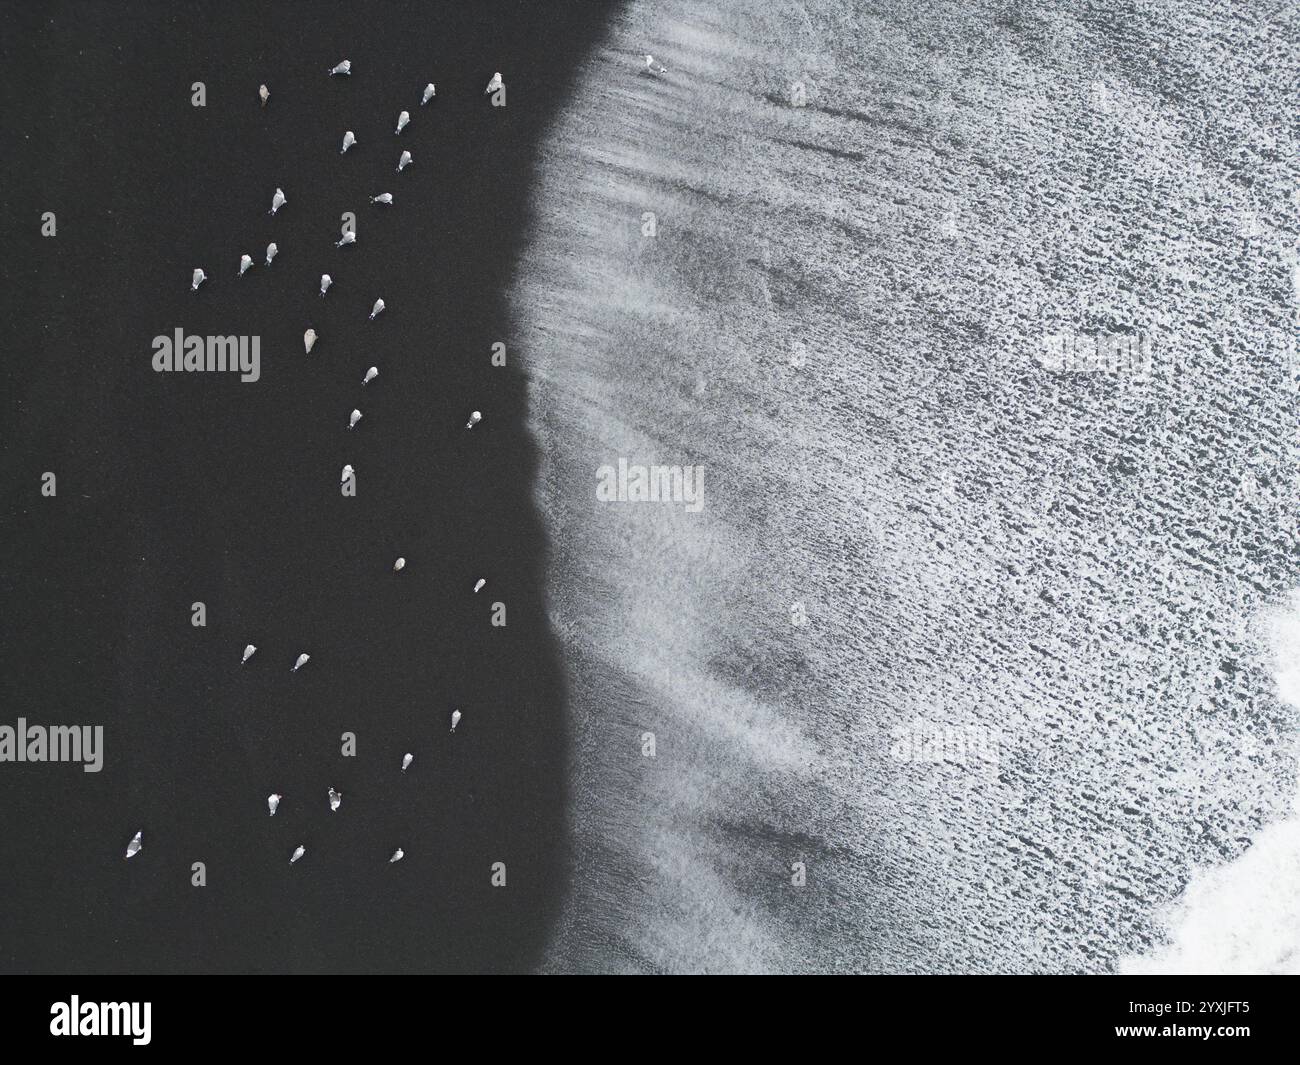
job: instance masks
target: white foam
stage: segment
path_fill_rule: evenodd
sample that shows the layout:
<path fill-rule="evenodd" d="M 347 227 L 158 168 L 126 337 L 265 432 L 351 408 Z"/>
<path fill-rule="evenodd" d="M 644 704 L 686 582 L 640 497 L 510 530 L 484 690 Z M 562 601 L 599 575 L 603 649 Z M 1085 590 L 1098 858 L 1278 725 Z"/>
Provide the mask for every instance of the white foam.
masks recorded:
<path fill-rule="evenodd" d="M 1247 853 L 1227 865 L 1198 873 L 1166 917 L 1172 943 L 1149 956 L 1124 958 L 1119 967 L 1123 974 L 1300 974 L 1300 790 L 1298 786 L 1291 816 L 1262 830 Z M 1270 629 L 1274 674 L 1280 698 L 1300 707 L 1300 595 L 1297 591 L 1285 608 L 1272 617 Z"/>

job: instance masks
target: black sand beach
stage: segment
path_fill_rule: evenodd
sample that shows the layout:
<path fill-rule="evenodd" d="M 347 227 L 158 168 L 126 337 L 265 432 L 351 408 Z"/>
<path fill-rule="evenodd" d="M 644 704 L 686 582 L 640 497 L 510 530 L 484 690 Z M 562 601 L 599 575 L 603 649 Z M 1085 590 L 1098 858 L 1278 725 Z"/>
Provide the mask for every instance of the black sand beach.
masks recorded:
<path fill-rule="evenodd" d="M 602 26 L 600 4 L 402 4 L 343 10 L 316 5 L 80 5 L 6 6 L 3 40 L 5 317 L 0 588 L 4 722 L 104 725 L 104 770 L 90 775 L 75 765 L 5 765 L 0 771 L 0 968 L 16 972 L 489 970 L 531 968 L 558 905 L 563 854 L 565 694 L 540 595 L 544 543 L 531 498 L 537 457 L 525 429 L 527 393 L 513 350 L 506 368 L 491 365 L 491 345 L 514 340 L 501 297 L 524 219 L 534 145 L 567 91 L 569 71 Z M 261 378 L 151 370 L 153 336 L 186 334 L 261 336 Z M 495 69 L 506 75 L 508 106 L 493 109 L 482 90 Z M 347 210 L 358 214 L 356 247 L 333 248 Z M 358 497 L 340 496 L 339 469 L 357 468 Z M 126 863 L 123 848 L 143 828 L 144 852 Z M 40 236 L 41 212 L 56 212 L 57 236 Z M 354 64 L 350 80 L 325 76 L 345 56 Z M 495 601 L 507 604 L 508 626 L 489 625 Z M 491 886 L 490 865 L 506 862 L 507 886 Z M 277 185 L 289 199 L 276 217 L 266 213 Z M 57 497 L 41 497 L 43 472 L 57 474 Z M 207 887 L 191 886 L 192 862 L 206 863 Z M 342 733 L 357 734 L 356 758 L 340 755 Z M 207 627 L 191 625 L 192 603 L 206 604 Z M 195 81 L 206 83 L 207 107 L 190 104 Z M 197 294 L 188 290 L 195 265 L 210 277 Z M 308 357 L 301 336 L 310 325 L 321 337 Z M 396 196 L 391 210 L 368 205 L 383 190 Z M 285 796 L 274 820 L 265 811 L 271 791 Z M 324 301 L 316 294 L 322 271 L 336 283 Z M 413 116 L 400 138 L 392 131 L 400 109 Z M 359 144 L 343 157 L 338 145 L 349 128 Z M 328 811 L 329 786 L 344 794 L 340 812 Z M 402 148 L 414 153 L 412 168 L 394 173 Z M 273 267 L 262 264 L 270 240 L 280 245 Z M 448 717 L 457 706 L 465 716 L 453 738 Z M 465 432 L 470 410 L 483 410 L 483 424 Z M 355 431 L 345 429 L 353 406 L 365 414 Z M 236 278 L 245 251 L 258 266 Z M 438 97 L 418 106 L 426 81 Z M 366 320 L 379 296 L 387 312 Z"/>

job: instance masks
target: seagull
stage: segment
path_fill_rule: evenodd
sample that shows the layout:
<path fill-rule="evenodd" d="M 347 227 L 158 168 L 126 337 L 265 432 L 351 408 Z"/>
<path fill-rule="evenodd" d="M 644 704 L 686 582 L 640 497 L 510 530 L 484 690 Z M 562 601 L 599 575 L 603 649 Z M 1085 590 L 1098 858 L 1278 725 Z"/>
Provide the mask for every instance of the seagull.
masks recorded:
<path fill-rule="evenodd" d="M 451 727 L 450 731 L 454 733 L 459 722 L 462 716 L 460 710 L 453 710 L 451 717 Z"/>
<path fill-rule="evenodd" d="M 358 409 L 354 409 L 351 413 L 348 428 L 352 430 L 355 426 L 362 417 L 362 413 Z"/>
<path fill-rule="evenodd" d="M 246 663 L 257 650 L 256 646 L 251 643 L 244 648 L 241 664 Z"/>
<path fill-rule="evenodd" d="M 480 411 L 472 411 L 466 424 L 466 429 L 471 429 L 483 419 Z"/>
<path fill-rule="evenodd" d="M 269 795 L 267 801 L 269 812 L 269 816 L 274 816 L 283 795 L 276 793 Z"/>
<path fill-rule="evenodd" d="M 206 278 L 205 272 L 201 268 L 197 268 L 193 271 L 191 291 L 196 291 Z"/>
<path fill-rule="evenodd" d="M 381 298 L 376 300 L 376 301 L 368 318 L 373 321 L 385 308 L 384 300 Z"/>
<path fill-rule="evenodd" d="M 356 240 L 355 230 L 348 230 L 342 234 L 342 238 L 334 244 L 337 247 L 354 244 Z"/>
<path fill-rule="evenodd" d="M 395 851 L 389 860 L 389 864 L 391 864 L 399 861 L 404 857 L 404 853 L 403 849 L 399 847 Z"/>
<path fill-rule="evenodd" d="M 278 252 L 278 246 L 274 241 L 268 245 L 266 253 L 266 265 L 270 266 L 275 256 Z"/>
<path fill-rule="evenodd" d="M 333 283 L 332 278 L 328 273 L 321 275 L 320 286 L 320 295 L 323 298 L 330 287 Z"/>
<path fill-rule="evenodd" d="M 391 193 L 382 193 L 371 198 L 370 202 L 373 204 L 378 204 L 391 206 L 393 202 L 393 197 Z"/>
<path fill-rule="evenodd" d="M 503 86 L 502 76 L 500 72 L 494 72 L 494 73 L 485 90 L 485 94 L 490 94 L 502 88 Z"/>
<path fill-rule="evenodd" d="M 329 804 L 331 811 L 337 811 L 341 804 L 342 795 L 332 787 L 328 791 Z"/>
<path fill-rule="evenodd" d="M 404 150 L 401 154 L 397 168 L 397 172 L 401 172 L 406 167 L 412 163 L 412 157 L 410 151 Z"/>
<path fill-rule="evenodd" d="M 253 261 L 249 255 L 245 254 L 241 256 L 239 272 L 239 276 L 241 276 L 253 266 Z"/>
<path fill-rule="evenodd" d="M 377 377 L 379 374 L 377 367 L 372 366 L 367 370 L 363 379 L 363 385 L 367 384 Z"/>
<path fill-rule="evenodd" d="M 298 845 L 292 854 L 290 860 L 290 864 L 296 863 L 300 859 L 302 858 L 305 853 L 305 847 L 302 845 Z"/>
<path fill-rule="evenodd" d="M 258 94 L 261 102 L 261 106 L 265 107 L 270 95 L 268 88 L 264 83 L 259 86 Z"/>
<path fill-rule="evenodd" d="M 349 477 L 354 475 L 354 469 L 350 464 L 346 464 L 342 469 L 341 478 L 341 483 L 347 481 Z"/>
<path fill-rule="evenodd" d="M 296 660 L 291 672 L 296 672 L 309 661 L 311 656 L 306 653 L 300 653 Z"/>
<path fill-rule="evenodd" d="M 424 88 L 421 101 L 421 106 L 423 106 L 436 95 L 436 90 L 433 82 L 427 84 Z"/>
<path fill-rule="evenodd" d="M 317 332 L 312 328 L 308 328 L 304 334 L 304 339 L 305 353 L 310 354 L 317 339 Z"/>
<path fill-rule="evenodd" d="M 269 213 L 273 215 L 277 213 L 280 208 L 288 201 L 281 188 L 277 187 L 273 196 L 271 209 Z"/>
<path fill-rule="evenodd" d="M 128 845 L 124 856 L 128 859 L 136 855 L 142 848 L 142 831 L 137 831 Z"/>
<path fill-rule="evenodd" d="M 393 567 L 394 572 L 399 572 L 406 566 L 406 561 L 404 557 L 400 557 L 395 560 Z"/>
<path fill-rule="evenodd" d="M 666 73 L 666 68 L 656 62 L 651 54 L 644 55 L 645 63 L 644 72 L 656 75 Z"/>
<path fill-rule="evenodd" d="M 340 154 L 346 153 L 346 151 L 356 143 L 356 138 L 353 132 L 349 130 L 345 132 L 342 143 Z"/>
<path fill-rule="evenodd" d="M 414 758 L 413 754 L 409 752 L 403 755 L 401 766 L 402 773 L 406 771 L 412 763 Z"/>
<path fill-rule="evenodd" d="M 474 593 L 476 594 L 484 587 L 486 583 L 485 579 L 480 578 L 476 583 L 474 589 Z"/>
<path fill-rule="evenodd" d="M 329 71 L 330 76 L 341 75 L 350 75 L 351 69 L 350 60 L 344 59 Z"/>
<path fill-rule="evenodd" d="M 410 122 L 410 116 L 408 111 L 402 110 L 398 117 L 395 133 L 399 135 L 403 129 Z"/>

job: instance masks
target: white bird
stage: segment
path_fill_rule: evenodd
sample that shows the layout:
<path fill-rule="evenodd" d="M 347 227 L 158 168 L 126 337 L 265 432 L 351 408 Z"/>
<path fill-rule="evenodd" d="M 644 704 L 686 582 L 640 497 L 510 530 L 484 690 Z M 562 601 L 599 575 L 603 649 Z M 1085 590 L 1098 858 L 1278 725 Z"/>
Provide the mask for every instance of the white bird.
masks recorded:
<path fill-rule="evenodd" d="M 494 73 L 485 90 L 485 94 L 490 94 L 502 88 L 503 84 L 502 76 L 500 72 L 494 72 Z"/>
<path fill-rule="evenodd" d="M 363 379 L 363 385 L 366 385 L 378 376 L 379 374 L 377 367 L 372 366 L 367 370 Z"/>
<path fill-rule="evenodd" d="M 278 254 L 278 246 L 274 241 L 268 245 L 266 252 L 266 265 L 270 266 L 276 254 Z"/>
<path fill-rule="evenodd" d="M 370 320 L 374 320 L 385 308 L 385 301 L 381 298 L 376 300 L 369 317 Z"/>
<path fill-rule="evenodd" d="M 128 859 L 139 853 L 142 848 L 142 831 L 137 831 L 128 845 L 124 856 Z"/>
<path fill-rule="evenodd" d="M 193 271 L 192 280 L 192 291 L 196 291 L 206 278 L 205 272 L 201 268 L 197 268 Z"/>
<path fill-rule="evenodd" d="M 309 661 L 311 656 L 306 653 L 300 653 L 296 660 L 291 672 L 296 672 Z"/>
<path fill-rule="evenodd" d="M 270 95 L 268 88 L 264 83 L 259 86 L 258 94 L 261 102 L 261 106 L 265 107 Z"/>
<path fill-rule="evenodd" d="M 395 851 L 389 860 L 389 864 L 391 864 L 399 861 L 404 857 L 404 853 L 403 849 L 399 847 Z"/>
<path fill-rule="evenodd" d="M 341 483 L 346 482 L 350 477 L 354 475 L 354 469 L 351 464 L 347 464 L 342 468 L 341 479 Z"/>
<path fill-rule="evenodd" d="M 423 106 L 436 95 L 436 90 L 433 82 L 427 84 L 424 88 L 421 101 L 421 106 Z"/>
<path fill-rule="evenodd" d="M 341 804 L 342 795 L 332 787 L 328 791 L 329 804 L 331 811 L 337 811 Z"/>
<path fill-rule="evenodd" d="M 273 196 L 271 209 L 269 213 L 274 215 L 287 201 L 282 189 L 277 187 Z"/>
<path fill-rule="evenodd" d="M 322 274 L 320 282 L 320 294 L 323 298 L 333 283 L 331 275 L 327 274 Z"/>
<path fill-rule="evenodd" d="M 246 663 L 257 650 L 256 646 L 251 643 L 244 648 L 241 664 Z"/>
<path fill-rule="evenodd" d="M 253 260 L 249 255 L 245 254 L 241 256 L 239 272 L 239 276 L 241 276 L 253 266 Z"/>
<path fill-rule="evenodd" d="M 341 75 L 350 75 L 351 67 L 350 60 L 344 59 L 329 71 L 330 76 Z"/>
<path fill-rule="evenodd" d="M 483 419 L 480 411 L 472 411 L 466 424 L 466 429 L 471 429 Z"/>
<path fill-rule="evenodd" d="M 317 332 L 312 328 L 308 328 L 304 334 L 304 339 L 305 353 L 310 354 L 317 339 Z"/>
<path fill-rule="evenodd" d="M 389 205 L 391 206 L 393 202 L 393 197 L 391 193 L 382 193 L 373 197 L 372 197 L 370 202 L 373 204 Z"/>
<path fill-rule="evenodd" d="M 485 579 L 480 578 L 476 583 L 474 589 L 474 593 L 476 594 L 484 587 L 486 583 Z"/>
<path fill-rule="evenodd" d="M 399 135 L 401 132 L 410 121 L 410 116 L 408 111 L 402 110 L 398 117 L 395 133 Z"/>
<path fill-rule="evenodd" d="M 346 153 L 346 151 L 356 143 L 356 138 L 353 132 L 349 130 L 345 132 L 342 143 L 340 154 Z"/>
<path fill-rule="evenodd" d="M 292 854 L 290 860 L 290 864 L 296 863 L 300 859 L 302 858 L 305 853 L 305 847 L 302 845 L 298 845 Z"/>
<path fill-rule="evenodd" d="M 412 163 L 412 157 L 409 150 L 404 150 L 401 154 L 397 168 L 397 172 L 400 172 Z"/>
<path fill-rule="evenodd" d="M 454 733 L 459 722 L 462 716 L 460 710 L 453 710 L 451 717 L 451 727 L 450 731 Z"/>
<path fill-rule="evenodd" d="M 352 430 L 355 426 L 362 417 L 362 413 L 357 409 L 353 409 L 350 416 L 348 428 Z"/>
<path fill-rule="evenodd" d="M 412 763 L 414 758 L 413 754 L 409 752 L 403 755 L 401 766 L 402 773 L 406 771 Z"/>
<path fill-rule="evenodd" d="M 652 74 L 661 74 L 666 72 L 666 68 L 660 64 L 656 63 L 652 55 L 647 54 L 644 56 L 645 62 L 645 72 Z"/>
<path fill-rule="evenodd" d="M 354 244 L 356 240 L 355 230 L 347 230 L 342 235 L 341 239 L 334 245 L 337 247 Z"/>
<path fill-rule="evenodd" d="M 270 817 L 275 815 L 283 795 L 276 793 L 269 795 L 267 801 Z"/>

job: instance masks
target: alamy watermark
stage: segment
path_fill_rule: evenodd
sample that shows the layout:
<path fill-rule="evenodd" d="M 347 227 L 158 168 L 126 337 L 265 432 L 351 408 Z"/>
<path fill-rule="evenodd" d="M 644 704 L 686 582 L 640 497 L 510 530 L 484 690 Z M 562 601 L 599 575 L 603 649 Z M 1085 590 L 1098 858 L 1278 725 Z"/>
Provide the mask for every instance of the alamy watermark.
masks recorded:
<path fill-rule="evenodd" d="M 631 463 L 625 458 L 619 458 L 616 465 L 602 465 L 597 470 L 596 498 L 601 502 L 647 502 L 683 504 L 688 512 L 698 513 L 704 505 L 704 467 L 700 465 L 677 466 L 636 464 Z"/>
<path fill-rule="evenodd" d="M 1150 376 L 1152 364 L 1150 338 L 1143 334 L 1082 334 L 1067 332 L 1044 335 L 1041 351 L 1034 357 L 1046 369 L 1063 372 L 1124 373 L 1142 377 Z"/>
<path fill-rule="evenodd" d="M 994 730 L 981 726 L 959 725 L 944 725 L 914 717 L 908 724 L 892 727 L 889 732 L 890 743 L 889 754 L 897 761 L 937 765 L 947 763 L 996 771 L 999 763 L 999 736 Z"/>
<path fill-rule="evenodd" d="M 51 1004 L 49 1031 L 51 1036 L 94 1036 L 129 1037 L 134 1045 L 148 1045 L 151 1041 L 151 1002 L 83 1002 L 74 994 L 69 1001 L 58 1001 Z"/>
<path fill-rule="evenodd" d="M 152 365 L 155 372 L 200 372 L 231 371 L 240 373 L 240 380 L 245 383 L 256 382 L 260 377 L 260 336 L 211 336 L 185 335 L 184 329 L 177 327 L 173 336 L 156 336 L 152 343 L 154 351 Z"/>
<path fill-rule="evenodd" d="M 104 752 L 103 737 L 103 726 L 51 726 L 29 725 L 26 718 L 18 717 L 16 726 L 0 725 L 0 762 L 33 763 L 58 762 L 82 762 L 83 772 L 96 773 L 102 769 Z"/>

